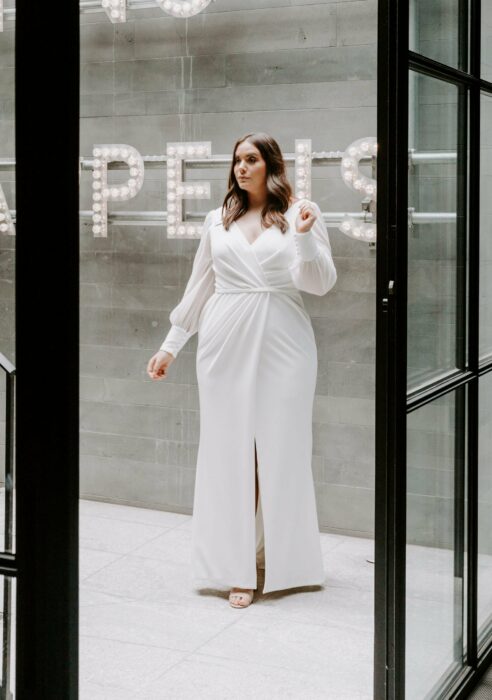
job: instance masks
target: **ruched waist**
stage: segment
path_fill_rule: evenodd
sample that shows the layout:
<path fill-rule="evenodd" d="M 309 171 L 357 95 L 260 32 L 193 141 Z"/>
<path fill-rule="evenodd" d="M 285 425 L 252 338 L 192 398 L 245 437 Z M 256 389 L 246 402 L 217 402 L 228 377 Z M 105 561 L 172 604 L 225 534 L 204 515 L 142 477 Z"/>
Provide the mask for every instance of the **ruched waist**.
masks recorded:
<path fill-rule="evenodd" d="M 252 287 L 240 288 L 235 287 L 229 288 L 218 288 L 214 291 L 218 294 L 227 293 L 253 293 L 262 292 L 283 293 L 293 295 L 298 295 L 298 290 L 294 288 L 281 288 L 273 286 L 260 286 L 256 287 Z"/>

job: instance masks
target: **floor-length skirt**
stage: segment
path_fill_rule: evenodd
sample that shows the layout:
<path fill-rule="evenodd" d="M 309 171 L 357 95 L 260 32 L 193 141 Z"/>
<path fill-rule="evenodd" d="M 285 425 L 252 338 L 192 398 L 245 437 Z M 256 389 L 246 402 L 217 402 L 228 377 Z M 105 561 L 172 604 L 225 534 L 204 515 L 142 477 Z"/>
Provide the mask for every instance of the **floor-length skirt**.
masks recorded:
<path fill-rule="evenodd" d="M 261 293 L 215 293 L 207 303 L 199 331 L 196 362 L 199 395 L 200 429 L 192 525 L 192 574 L 196 585 L 226 590 L 234 587 L 257 589 L 257 564 L 265 568 L 264 592 L 324 583 L 324 576 L 312 468 L 312 418 L 317 369 L 317 350 L 311 322 L 307 312 L 287 295 L 271 293 L 258 288 Z M 255 442 L 258 465 L 259 499 L 255 515 Z"/>

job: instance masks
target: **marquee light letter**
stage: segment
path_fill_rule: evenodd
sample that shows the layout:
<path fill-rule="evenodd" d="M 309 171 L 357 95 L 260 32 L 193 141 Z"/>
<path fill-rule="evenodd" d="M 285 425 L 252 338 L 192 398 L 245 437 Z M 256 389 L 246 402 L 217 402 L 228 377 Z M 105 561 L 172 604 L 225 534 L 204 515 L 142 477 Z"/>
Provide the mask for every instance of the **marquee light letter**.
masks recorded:
<path fill-rule="evenodd" d="M 311 139 L 295 139 L 295 193 L 297 197 L 310 199 L 311 195 L 311 164 L 312 144 Z"/>
<path fill-rule="evenodd" d="M 348 187 L 356 192 L 360 192 L 369 197 L 375 202 L 377 195 L 377 191 L 376 180 L 363 175 L 359 170 L 359 162 L 362 157 L 377 154 L 377 140 L 373 137 L 366 137 L 357 140 L 350 144 L 343 154 L 341 162 L 341 171 L 343 180 Z M 358 240 L 363 240 L 372 242 L 376 240 L 376 225 L 358 221 L 345 214 L 338 229 L 348 236 Z"/>
<path fill-rule="evenodd" d="M 126 22 L 126 0 L 102 0 L 102 6 L 112 23 L 122 23 Z"/>
<path fill-rule="evenodd" d="M 107 202 L 128 200 L 136 196 L 143 184 L 144 176 L 144 163 L 142 157 L 134 147 L 124 144 L 96 144 L 93 149 L 94 160 L 93 165 L 93 231 L 94 237 L 107 237 Z M 128 164 L 130 177 L 126 183 L 118 185 L 109 186 L 107 179 L 107 166 L 109 162 L 117 162 L 122 161 Z"/>
<path fill-rule="evenodd" d="M 15 230 L 10 212 L 4 193 L 2 186 L 0 184 L 0 232 L 4 234 L 15 235 Z"/>
<path fill-rule="evenodd" d="M 210 4 L 211 0 L 156 0 L 157 4 L 168 14 L 174 17 L 181 18 L 187 18 L 195 15 L 201 12 Z"/>
<path fill-rule="evenodd" d="M 188 223 L 183 222 L 183 216 L 182 205 L 183 199 L 210 199 L 211 195 L 210 183 L 203 181 L 183 182 L 183 160 L 187 157 L 209 157 L 211 153 L 211 141 L 206 142 L 172 142 L 167 144 L 167 233 L 169 238 L 180 237 L 199 238 L 203 228 L 202 224 Z"/>

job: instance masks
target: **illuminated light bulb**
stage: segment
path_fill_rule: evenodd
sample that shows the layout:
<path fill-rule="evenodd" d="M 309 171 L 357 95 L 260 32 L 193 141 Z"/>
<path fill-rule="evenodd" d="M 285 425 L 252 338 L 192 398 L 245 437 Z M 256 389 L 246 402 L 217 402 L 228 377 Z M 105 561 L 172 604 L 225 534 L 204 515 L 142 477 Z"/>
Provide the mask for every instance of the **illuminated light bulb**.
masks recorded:
<path fill-rule="evenodd" d="M 363 152 L 367 152 L 367 151 L 369 148 L 369 144 L 365 141 L 364 141 L 360 144 L 360 148 Z"/>
<path fill-rule="evenodd" d="M 134 167 L 130 168 L 129 172 L 131 176 L 138 176 L 140 172 L 138 168 Z"/>
<path fill-rule="evenodd" d="M 127 148 L 121 150 L 121 154 L 124 159 L 127 159 L 129 155 L 129 152 Z"/>
<path fill-rule="evenodd" d="M 100 168 L 102 164 L 100 159 L 96 159 L 93 161 L 93 165 L 94 169 Z"/>
<path fill-rule="evenodd" d="M 0 227 L 0 231 L 2 232 L 6 232 L 8 229 L 8 225 L 6 224 L 1 224 Z"/>
<path fill-rule="evenodd" d="M 353 166 L 354 164 L 353 160 L 349 158 L 343 158 L 342 160 L 342 164 L 345 168 L 349 168 Z"/>
<path fill-rule="evenodd" d="M 176 173 L 175 169 L 168 169 L 167 174 L 169 176 L 167 177 L 171 179 L 176 177 Z"/>
<path fill-rule="evenodd" d="M 345 172 L 343 176 L 344 180 L 345 180 L 348 182 L 350 182 L 353 178 L 353 174 L 350 172 Z"/>
<path fill-rule="evenodd" d="M 94 203 L 93 205 L 93 209 L 96 213 L 97 212 L 101 211 L 101 204 L 97 203 Z"/>
<path fill-rule="evenodd" d="M 203 194 L 204 190 L 204 188 L 200 186 L 199 185 L 196 189 L 196 193 L 199 195 Z"/>
<path fill-rule="evenodd" d="M 169 192 L 167 196 L 169 200 L 173 201 L 177 198 L 176 197 L 175 193 L 171 192 Z"/>
<path fill-rule="evenodd" d="M 94 170 L 93 173 L 93 177 L 96 179 L 100 179 L 101 177 L 101 171 L 99 170 Z"/>
<path fill-rule="evenodd" d="M 182 6 L 183 11 L 187 13 L 188 12 L 191 10 L 191 6 L 189 2 L 184 2 Z"/>
<path fill-rule="evenodd" d="M 93 228 L 93 233 L 97 234 L 101 232 L 101 226 L 97 225 L 94 225 Z"/>
<path fill-rule="evenodd" d="M 99 181 L 95 181 L 92 183 L 92 187 L 95 191 L 96 190 L 100 189 L 102 185 L 101 184 Z"/>
<path fill-rule="evenodd" d="M 362 183 L 360 179 L 358 179 L 353 182 L 354 189 L 360 190 L 362 186 Z"/>
<path fill-rule="evenodd" d="M 95 223 L 99 223 L 100 222 L 102 218 L 100 214 L 94 214 L 92 218 Z"/>
<path fill-rule="evenodd" d="M 187 153 L 188 151 L 188 155 L 194 155 L 195 153 L 195 148 L 192 146 L 188 146 Z"/>
<path fill-rule="evenodd" d="M 127 186 L 123 186 L 121 190 L 121 193 L 123 197 L 127 197 L 129 193 L 130 190 L 129 189 Z"/>
<path fill-rule="evenodd" d="M 106 148 L 103 148 L 102 150 L 102 154 L 106 159 L 110 154 L 110 149 Z"/>
<path fill-rule="evenodd" d="M 6 218 L 5 214 L 1 213 L 0 214 L 0 221 L 4 221 Z"/>
<path fill-rule="evenodd" d="M 192 186 L 187 186 L 186 189 L 186 194 L 192 195 L 194 192 L 194 187 Z"/>
<path fill-rule="evenodd" d="M 344 231 L 347 232 L 351 229 L 351 225 L 350 222 L 345 221 L 341 226 Z"/>
<path fill-rule="evenodd" d="M 168 190 L 171 190 L 176 188 L 176 182 L 173 180 L 169 180 L 167 184 Z"/>
<path fill-rule="evenodd" d="M 297 192 L 300 198 L 302 198 L 306 196 L 306 194 L 304 190 L 297 190 Z"/>
<path fill-rule="evenodd" d="M 108 198 L 109 196 L 109 189 L 103 189 L 102 192 L 104 198 Z"/>
<path fill-rule="evenodd" d="M 353 156 L 357 155 L 358 151 L 359 150 L 355 147 L 353 146 L 351 147 L 350 147 L 348 151 L 351 156 Z"/>
<path fill-rule="evenodd" d="M 306 149 L 305 145 L 303 144 L 298 144 L 297 147 L 297 152 L 302 153 L 304 153 Z"/>
<path fill-rule="evenodd" d="M 127 160 L 128 164 L 131 166 L 135 165 L 138 162 L 135 156 L 131 155 Z"/>
<path fill-rule="evenodd" d="M 168 153 L 172 155 L 176 153 L 176 148 L 173 146 L 169 146 L 168 149 Z"/>
<path fill-rule="evenodd" d="M 353 230 L 353 235 L 357 237 L 360 237 L 360 234 L 361 232 L 359 227 L 355 227 Z"/>
<path fill-rule="evenodd" d="M 167 219 L 168 223 L 170 223 L 174 224 L 176 220 L 176 217 L 173 215 L 168 215 Z"/>
<path fill-rule="evenodd" d="M 178 154 L 183 155 L 185 152 L 185 147 L 181 145 L 177 147 L 177 150 Z"/>
<path fill-rule="evenodd" d="M 108 0 L 102 0 L 102 7 L 107 8 L 110 6 L 110 1 Z"/>
<path fill-rule="evenodd" d="M 180 226 L 179 226 L 177 231 L 179 236 L 185 234 L 186 230 L 184 226 L 182 225 Z"/>
<path fill-rule="evenodd" d="M 172 212 L 176 211 L 176 205 L 174 203 L 170 203 L 168 206 L 168 211 Z"/>
<path fill-rule="evenodd" d="M 184 193 L 184 188 L 182 186 L 178 186 L 176 189 L 177 194 L 181 195 L 182 194 Z"/>
<path fill-rule="evenodd" d="M 101 198 L 101 194 L 97 192 L 94 192 L 93 195 L 93 200 L 95 201 L 99 201 Z"/>
<path fill-rule="evenodd" d="M 111 188 L 110 193 L 111 191 L 111 196 L 116 198 L 117 197 L 119 196 L 119 189 L 117 188 Z"/>
<path fill-rule="evenodd" d="M 120 17 L 120 13 L 119 10 L 113 10 L 115 9 L 111 10 L 111 14 L 110 12 L 112 18 L 117 19 Z"/>
<path fill-rule="evenodd" d="M 174 167 L 176 164 L 176 159 L 172 158 L 168 158 L 167 161 L 168 168 L 169 167 Z"/>
<path fill-rule="evenodd" d="M 127 183 L 130 188 L 134 188 L 136 186 L 136 182 L 135 179 L 131 178 L 130 178 Z"/>
<path fill-rule="evenodd" d="M 99 157 L 101 154 L 101 149 L 99 148 L 94 148 L 93 151 L 93 156 L 95 157 Z"/>
<path fill-rule="evenodd" d="M 365 189 L 366 193 L 369 194 L 369 195 L 374 193 L 374 187 L 371 185 L 367 185 Z"/>

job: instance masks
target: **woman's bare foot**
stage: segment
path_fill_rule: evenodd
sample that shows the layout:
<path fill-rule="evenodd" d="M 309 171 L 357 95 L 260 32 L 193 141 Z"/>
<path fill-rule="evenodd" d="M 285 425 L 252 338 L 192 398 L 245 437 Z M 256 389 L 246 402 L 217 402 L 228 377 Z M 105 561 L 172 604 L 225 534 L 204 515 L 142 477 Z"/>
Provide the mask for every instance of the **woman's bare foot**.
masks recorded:
<path fill-rule="evenodd" d="M 254 589 L 245 589 L 234 587 L 231 591 L 229 595 L 229 601 L 232 607 L 241 607 L 241 608 L 249 606 L 252 603 L 254 595 Z"/>

